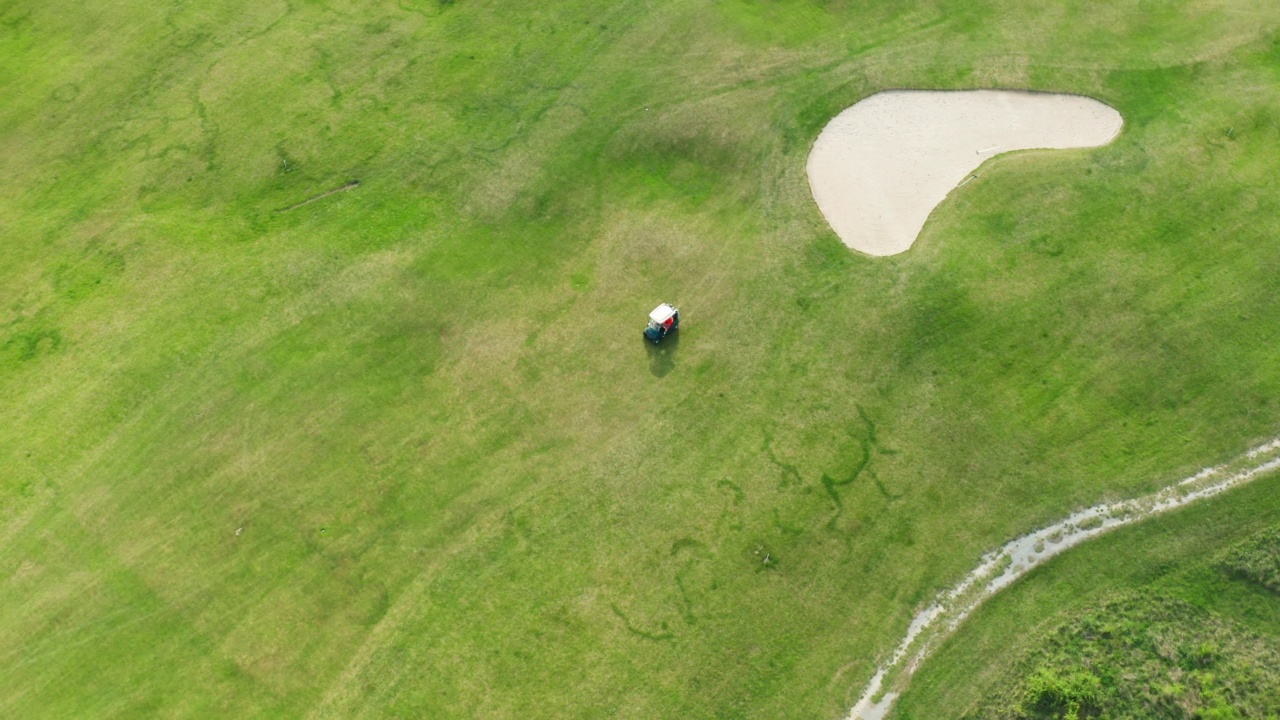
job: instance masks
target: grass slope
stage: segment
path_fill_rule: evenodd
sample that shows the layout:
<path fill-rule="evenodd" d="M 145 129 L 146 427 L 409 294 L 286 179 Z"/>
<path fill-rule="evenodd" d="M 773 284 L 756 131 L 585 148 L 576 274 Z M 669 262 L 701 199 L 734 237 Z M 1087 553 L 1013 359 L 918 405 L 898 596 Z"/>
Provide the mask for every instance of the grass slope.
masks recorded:
<path fill-rule="evenodd" d="M 1100 607 L 1084 613 L 1053 633 L 1040 651 L 1026 662 L 1025 675 L 1002 692 L 989 693 L 978 710 L 966 714 L 972 718 L 1162 718 L 1277 718 L 1273 710 L 1280 706 L 1280 680 L 1274 668 L 1280 667 L 1280 645 L 1275 638 L 1250 632 L 1241 624 L 1157 593 L 1115 598 Z"/>
<path fill-rule="evenodd" d="M 923 667 L 899 701 L 893 718 L 1063 718 L 1067 717 L 1190 718 L 1273 718 L 1280 699 L 1280 596 L 1255 576 L 1239 573 L 1240 560 L 1251 559 L 1254 568 L 1272 552 L 1280 512 L 1276 491 L 1280 478 L 1272 477 L 1223 497 L 1106 536 L 1045 566 L 983 606 Z M 1267 539 L 1273 544 L 1258 552 Z"/>
<path fill-rule="evenodd" d="M 919 603 L 966 571 L 983 550 L 1083 503 L 1142 492 L 1280 428 L 1280 246 L 1276 246 L 1280 8 L 1269 2 L 1057 3 L 562 2 L 528 9 L 484 0 L 372 2 L 68 3 L 0 2 L 0 385 L 0 713 L 7 716 L 832 717 L 845 711 Z M 939 210 L 910 254 L 876 262 L 844 250 L 813 206 L 802 171 L 809 144 L 829 117 L 871 91 L 904 87 L 1021 87 L 1089 93 L 1118 107 L 1128 123 L 1115 145 L 1095 151 L 1003 155 Z M 662 299 L 682 306 L 681 341 L 654 352 L 638 339 L 645 312 Z"/>

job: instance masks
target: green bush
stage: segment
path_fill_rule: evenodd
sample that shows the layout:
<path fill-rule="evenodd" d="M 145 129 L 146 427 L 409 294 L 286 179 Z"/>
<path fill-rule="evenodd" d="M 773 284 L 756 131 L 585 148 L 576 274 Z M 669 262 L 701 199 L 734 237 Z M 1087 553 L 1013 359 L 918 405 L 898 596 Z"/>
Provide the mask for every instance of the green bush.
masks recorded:
<path fill-rule="evenodd" d="M 1263 718 L 1280 704 L 1280 641 L 1250 634 L 1234 622 L 1180 600 L 1150 593 L 1121 596 L 1080 614 L 1047 634 L 1028 655 L 1015 662 L 1002 681 L 967 718 L 1014 720 L 1084 720 L 1088 718 L 1153 718 L 1208 719 Z"/>
<path fill-rule="evenodd" d="M 1071 720 L 1095 716 L 1102 693 L 1102 685 L 1100 679 L 1088 671 L 1080 670 L 1064 675 L 1048 667 L 1041 667 L 1028 681 L 1027 704 L 1039 711 L 1050 713 L 1050 717 L 1059 717 Z"/>
<path fill-rule="evenodd" d="M 1233 547 L 1225 554 L 1222 564 L 1229 573 L 1258 584 L 1274 592 L 1280 593 L 1280 526 L 1255 535 Z"/>

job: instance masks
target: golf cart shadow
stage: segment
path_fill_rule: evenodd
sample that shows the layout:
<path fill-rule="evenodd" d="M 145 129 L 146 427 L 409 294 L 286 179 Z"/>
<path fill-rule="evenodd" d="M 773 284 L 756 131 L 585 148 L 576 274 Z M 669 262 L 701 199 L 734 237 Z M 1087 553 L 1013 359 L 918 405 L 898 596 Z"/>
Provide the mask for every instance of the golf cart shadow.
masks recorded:
<path fill-rule="evenodd" d="M 662 378 L 669 374 L 674 368 L 674 354 L 679 345 L 681 333 L 675 332 L 665 338 L 658 344 L 654 344 L 646 338 L 643 341 L 649 356 L 650 371 L 656 378 Z"/>

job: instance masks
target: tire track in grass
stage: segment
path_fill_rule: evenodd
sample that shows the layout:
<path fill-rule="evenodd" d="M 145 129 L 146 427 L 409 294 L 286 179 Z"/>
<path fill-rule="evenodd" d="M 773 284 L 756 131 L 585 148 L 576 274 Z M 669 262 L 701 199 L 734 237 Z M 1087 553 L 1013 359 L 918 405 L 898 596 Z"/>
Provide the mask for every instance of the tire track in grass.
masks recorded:
<path fill-rule="evenodd" d="M 1100 504 L 1078 511 L 1056 523 L 1021 536 L 984 555 L 979 565 L 953 587 L 938 594 L 927 608 L 916 614 L 888 662 L 880 666 L 845 720 L 879 720 L 885 716 L 922 662 L 982 603 L 1036 567 L 1068 549 L 1116 528 L 1211 497 L 1280 469 L 1280 436 L 1224 464 L 1205 469 L 1151 494 L 1132 499 Z"/>
<path fill-rule="evenodd" d="M 292 211 L 333 195 L 351 190 L 360 186 L 360 180 L 357 179 L 349 181 L 342 185 L 314 195 L 304 200 L 276 210 L 277 213 L 283 213 Z"/>

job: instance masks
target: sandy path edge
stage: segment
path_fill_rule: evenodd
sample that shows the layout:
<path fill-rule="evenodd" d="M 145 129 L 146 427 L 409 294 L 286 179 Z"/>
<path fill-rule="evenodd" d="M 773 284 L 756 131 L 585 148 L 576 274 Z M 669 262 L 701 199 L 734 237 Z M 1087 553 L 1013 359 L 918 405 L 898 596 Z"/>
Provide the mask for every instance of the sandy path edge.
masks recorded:
<path fill-rule="evenodd" d="M 881 665 L 845 720 L 882 720 L 920 664 L 982 603 L 1039 565 L 1072 547 L 1116 528 L 1211 497 L 1280 469 L 1280 436 L 1222 465 L 1205 469 L 1151 494 L 1132 499 L 1100 504 L 1076 512 L 1061 521 L 1019 537 L 984 555 L 979 565 L 953 587 L 937 595 L 926 609 L 916 614 L 888 663 Z M 891 691 L 886 691 L 885 681 L 890 675 Z"/>
<path fill-rule="evenodd" d="M 1110 143 L 1123 129 L 1123 117 L 1112 107 L 1083 95 L 1004 90 L 887 90 L 868 96 L 841 112 L 826 125 L 813 144 L 806 167 L 811 193 L 824 216 L 846 246 L 875 257 L 902 253 L 914 243 L 933 209 L 987 159 L 1014 150 L 1090 148 Z"/>

